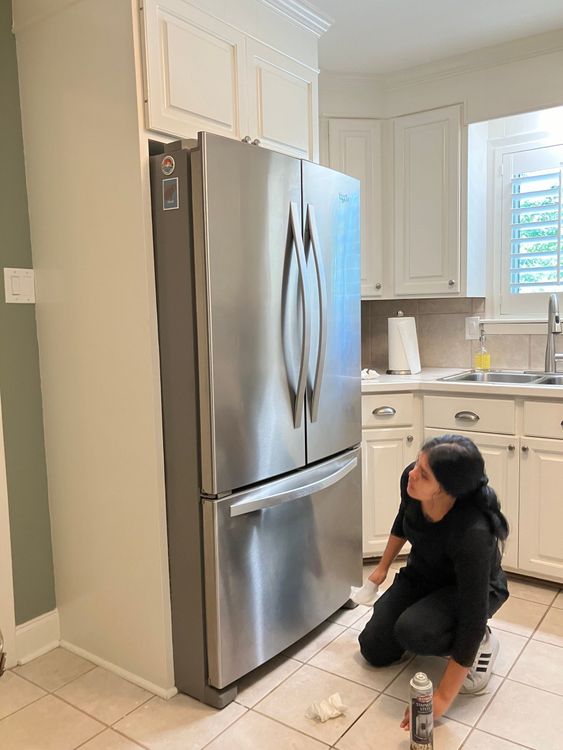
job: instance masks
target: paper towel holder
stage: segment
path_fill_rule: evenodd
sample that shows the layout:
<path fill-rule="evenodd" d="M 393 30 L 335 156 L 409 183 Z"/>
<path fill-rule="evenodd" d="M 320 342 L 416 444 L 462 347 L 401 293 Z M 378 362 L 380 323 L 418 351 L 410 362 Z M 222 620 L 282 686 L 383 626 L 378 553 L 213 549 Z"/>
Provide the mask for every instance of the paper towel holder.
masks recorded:
<path fill-rule="evenodd" d="M 420 372 L 420 363 L 418 351 L 418 343 L 416 340 L 416 329 L 415 327 L 414 334 L 416 353 L 414 361 L 413 359 L 414 367 L 411 361 L 411 357 L 407 356 L 408 363 L 400 360 L 404 359 L 400 357 L 398 361 L 396 357 L 394 357 L 395 364 L 403 364 L 403 367 L 390 368 L 386 370 L 386 374 L 397 375 L 409 375 L 413 374 L 413 369 L 415 373 Z M 404 314 L 402 310 L 398 310 L 396 318 L 405 318 Z M 391 330 L 389 327 L 389 345 L 391 348 Z M 390 360 L 389 364 L 391 365 L 392 353 L 390 348 L 389 354 Z M 410 365 L 410 368 L 404 368 L 405 363 L 406 364 Z M 392 318 L 390 318 L 388 323 L 391 323 Z M 414 318 L 408 319 L 414 322 Z"/>

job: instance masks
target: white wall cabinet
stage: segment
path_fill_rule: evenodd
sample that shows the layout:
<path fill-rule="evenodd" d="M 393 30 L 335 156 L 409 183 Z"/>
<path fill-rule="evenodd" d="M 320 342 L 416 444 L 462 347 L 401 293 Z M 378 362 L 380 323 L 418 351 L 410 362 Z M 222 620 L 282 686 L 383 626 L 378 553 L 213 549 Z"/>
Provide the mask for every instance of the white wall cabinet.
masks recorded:
<path fill-rule="evenodd" d="M 252 39 L 247 39 L 247 63 L 249 119 L 248 132 L 252 138 L 257 138 L 262 145 L 301 158 L 317 160 L 318 148 L 318 76 L 316 72 L 273 49 Z"/>
<path fill-rule="evenodd" d="M 412 394 L 368 394 L 362 396 L 362 405 L 363 525 L 363 553 L 365 557 L 380 556 L 383 552 L 400 503 L 400 493 L 399 480 L 404 467 L 416 459 L 421 434 L 418 402 Z M 408 551 L 407 544 L 402 551 Z"/>
<path fill-rule="evenodd" d="M 460 276 L 460 211 L 461 163 L 460 159 L 461 125 L 460 106 L 453 106 L 395 118 L 394 123 L 394 290 L 395 296 L 437 294 L 444 295 L 457 294 L 461 291 Z"/>
<path fill-rule="evenodd" d="M 200 129 L 238 139 L 246 137 L 259 140 L 261 145 L 295 156 L 318 160 L 318 71 L 258 41 L 232 26 L 182 0 L 147 0 L 144 9 L 146 108 L 147 128 L 179 137 L 194 138 Z"/>
<path fill-rule="evenodd" d="M 389 120 L 332 118 L 323 121 L 323 159 L 330 166 L 360 179 L 362 193 L 361 216 L 362 246 L 362 297 L 366 299 L 383 298 L 473 296 L 484 296 L 486 288 L 484 248 L 472 245 L 470 259 L 467 252 L 467 241 L 463 236 L 466 223 L 464 175 L 466 168 L 466 129 L 462 127 L 461 105 L 451 106 L 398 117 Z"/>
<path fill-rule="evenodd" d="M 359 179 L 361 183 L 361 297 L 372 298 L 381 297 L 384 293 L 382 229 L 382 164 L 381 157 L 382 131 L 381 122 L 373 119 L 353 119 L 336 118 L 328 120 L 328 166 Z"/>

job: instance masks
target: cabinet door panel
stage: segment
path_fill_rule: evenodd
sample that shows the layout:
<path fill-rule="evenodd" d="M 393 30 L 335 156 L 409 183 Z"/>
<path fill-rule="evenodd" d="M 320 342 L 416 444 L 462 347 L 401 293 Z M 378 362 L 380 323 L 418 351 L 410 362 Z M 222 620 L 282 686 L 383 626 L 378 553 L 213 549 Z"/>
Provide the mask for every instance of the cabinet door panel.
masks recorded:
<path fill-rule="evenodd" d="M 394 163 L 395 185 L 394 195 L 395 235 L 395 294 L 458 294 L 460 289 L 460 107 L 453 106 L 396 118 L 394 124 Z"/>
<path fill-rule="evenodd" d="M 153 0 L 147 0 L 145 12 L 147 104 L 148 128 L 178 136 L 194 137 L 200 129 L 239 139 L 244 124 L 241 119 L 246 111 L 245 48 L 244 35 L 228 25 L 179 0 L 167 0 L 164 5 Z"/>
<path fill-rule="evenodd" d="M 402 472 L 406 465 L 415 460 L 418 444 L 416 439 L 409 440 L 410 435 L 414 438 L 412 431 L 407 429 L 364 430 L 362 437 L 363 495 L 363 551 L 365 556 L 379 555 L 383 552 L 400 503 L 400 490 L 399 483 Z"/>
<path fill-rule="evenodd" d="M 503 556 L 503 567 L 516 570 L 518 566 L 518 536 L 519 522 L 518 487 L 519 439 L 517 438 L 479 433 L 467 433 L 456 431 L 457 434 L 465 435 L 475 443 L 483 456 L 485 463 L 485 470 L 489 479 L 490 485 L 495 491 L 500 502 L 502 511 L 508 520 L 510 530 L 509 537 L 506 543 Z M 425 439 L 441 435 L 445 431 L 438 429 L 425 429 Z"/>
<path fill-rule="evenodd" d="M 519 560 L 522 571 L 541 575 L 554 580 L 563 581 L 563 546 L 561 532 L 563 517 L 562 489 L 563 485 L 563 441 L 523 438 L 522 443 L 525 450 L 521 451 L 520 472 L 520 553 Z"/>
<path fill-rule="evenodd" d="M 262 145 L 301 158 L 318 161 L 318 141 L 317 72 L 250 38 L 247 42 L 247 61 L 249 81 L 249 131 L 252 138 L 258 138 Z"/>
<path fill-rule="evenodd" d="M 380 297 L 383 293 L 382 217 L 381 202 L 381 124 L 378 120 L 364 119 L 345 119 L 335 118 L 328 121 L 329 153 L 329 166 L 359 179 L 361 184 L 361 289 L 362 297 Z"/>

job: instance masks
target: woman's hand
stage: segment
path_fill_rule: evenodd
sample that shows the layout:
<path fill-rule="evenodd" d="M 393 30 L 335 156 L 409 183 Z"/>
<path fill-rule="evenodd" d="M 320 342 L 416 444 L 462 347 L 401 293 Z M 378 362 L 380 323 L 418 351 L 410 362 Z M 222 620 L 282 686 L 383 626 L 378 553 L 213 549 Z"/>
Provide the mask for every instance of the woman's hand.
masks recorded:
<path fill-rule="evenodd" d="M 384 582 L 387 576 L 388 568 L 379 563 L 372 573 L 367 577 L 370 581 L 378 586 Z"/>
<path fill-rule="evenodd" d="M 447 710 L 453 701 L 452 699 L 446 699 L 438 688 L 433 695 L 433 719 L 436 720 L 440 718 Z M 409 706 L 405 710 L 404 716 L 400 724 L 400 727 L 408 731 L 410 726 L 409 715 Z"/>

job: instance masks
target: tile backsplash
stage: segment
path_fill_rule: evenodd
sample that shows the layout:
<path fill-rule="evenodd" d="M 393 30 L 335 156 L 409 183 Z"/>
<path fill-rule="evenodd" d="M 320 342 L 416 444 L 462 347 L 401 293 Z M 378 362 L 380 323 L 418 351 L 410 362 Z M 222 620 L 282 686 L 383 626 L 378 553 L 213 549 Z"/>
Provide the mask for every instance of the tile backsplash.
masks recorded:
<path fill-rule="evenodd" d="M 459 298 L 455 299 L 434 299 L 372 300 L 362 301 L 361 309 L 362 323 L 362 367 L 372 367 L 384 373 L 388 365 L 388 346 L 387 319 L 402 310 L 405 316 L 415 316 L 421 363 L 423 367 L 449 367 L 472 368 L 473 354 L 478 347 L 478 341 L 465 340 L 465 318 L 472 315 L 484 315 L 485 300 L 481 298 Z M 491 368 L 524 369 L 543 370 L 546 341 L 546 334 L 502 334 L 495 335 L 487 334 L 487 350 L 491 353 Z"/>

